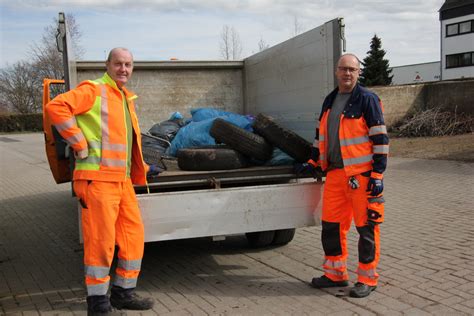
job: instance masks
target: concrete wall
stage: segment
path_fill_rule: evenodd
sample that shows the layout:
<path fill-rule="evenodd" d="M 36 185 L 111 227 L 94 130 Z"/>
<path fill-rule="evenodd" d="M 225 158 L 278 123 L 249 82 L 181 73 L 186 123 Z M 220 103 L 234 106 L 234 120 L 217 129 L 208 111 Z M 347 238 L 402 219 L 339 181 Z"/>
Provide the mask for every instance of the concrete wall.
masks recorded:
<path fill-rule="evenodd" d="M 474 80 L 464 80 L 460 81 L 444 81 L 432 83 L 381 87 L 371 87 L 370 90 L 374 91 L 381 99 L 384 105 L 386 125 L 391 125 L 410 111 L 417 109 L 426 109 L 440 106 L 443 109 L 453 111 L 456 109 L 457 113 L 464 113 L 474 115 Z"/>
<path fill-rule="evenodd" d="M 243 113 L 243 80 L 242 76 L 243 62 L 211 62 L 162 61 L 164 62 L 135 62 L 134 72 L 132 78 L 127 87 L 138 95 L 136 102 L 138 114 L 142 131 L 147 131 L 153 125 L 169 118 L 170 114 L 176 111 L 180 112 L 186 117 L 190 117 L 190 110 L 202 107 L 211 107 L 238 113 Z M 78 62 L 77 67 L 78 82 L 85 80 L 101 77 L 105 71 L 104 62 Z"/>

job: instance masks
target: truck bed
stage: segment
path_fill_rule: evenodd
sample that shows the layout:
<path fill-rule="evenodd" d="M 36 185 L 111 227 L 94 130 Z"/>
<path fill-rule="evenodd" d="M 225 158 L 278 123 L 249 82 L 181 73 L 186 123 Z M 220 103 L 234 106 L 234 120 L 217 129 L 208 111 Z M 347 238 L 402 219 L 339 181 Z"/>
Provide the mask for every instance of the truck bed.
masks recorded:
<path fill-rule="evenodd" d="M 293 166 L 289 165 L 283 166 L 257 166 L 238 169 L 228 170 L 200 171 L 184 171 L 177 168 L 169 168 L 157 176 L 148 179 L 148 189 L 152 192 L 159 192 L 180 191 L 202 189 L 230 187 L 251 186 L 265 184 L 278 184 L 287 183 L 299 178 L 306 178 L 309 176 L 297 176 L 293 171 Z M 143 193 L 147 193 L 147 186 L 137 186 L 136 190 L 138 194 Z"/>

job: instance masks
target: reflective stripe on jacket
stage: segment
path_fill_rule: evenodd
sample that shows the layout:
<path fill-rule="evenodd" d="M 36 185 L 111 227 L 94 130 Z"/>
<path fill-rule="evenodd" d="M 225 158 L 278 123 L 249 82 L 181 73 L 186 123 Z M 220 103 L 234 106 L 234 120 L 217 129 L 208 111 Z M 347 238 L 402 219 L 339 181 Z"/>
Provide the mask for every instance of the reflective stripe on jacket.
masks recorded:
<path fill-rule="evenodd" d="M 382 178 L 382 174 L 386 168 L 389 142 L 383 116 L 383 106 L 377 95 L 365 88 L 357 84 L 353 90 L 350 98 L 344 109 L 340 119 L 339 136 L 342 157 L 345 171 L 347 176 L 351 176 L 372 170 L 372 176 L 378 178 Z M 311 159 L 319 162 L 323 170 L 326 170 L 328 166 L 327 159 L 327 121 L 330 110 L 338 91 L 337 88 L 329 94 L 324 101 L 323 106 L 316 131 L 316 136 L 313 145 L 313 150 Z"/>
<path fill-rule="evenodd" d="M 88 158 L 76 161 L 73 178 L 75 180 L 80 179 L 110 181 L 125 181 L 127 176 L 127 134 L 123 94 L 126 100 L 131 117 L 133 132 L 133 141 L 131 163 L 131 179 L 134 184 L 146 184 L 146 167 L 144 163 L 141 148 L 141 135 L 133 101 L 137 96 L 122 87 L 123 96 L 115 83 L 106 72 L 102 78 L 91 81 L 84 81 L 76 88 L 58 96 L 47 104 L 46 110 L 57 130 L 74 150 L 78 152 L 88 148 Z"/>

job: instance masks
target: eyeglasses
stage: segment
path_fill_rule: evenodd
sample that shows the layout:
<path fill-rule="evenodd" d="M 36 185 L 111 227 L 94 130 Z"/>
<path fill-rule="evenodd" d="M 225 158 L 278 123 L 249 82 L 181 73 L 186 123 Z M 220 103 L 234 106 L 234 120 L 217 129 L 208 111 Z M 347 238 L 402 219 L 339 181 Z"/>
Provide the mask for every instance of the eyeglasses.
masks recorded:
<path fill-rule="evenodd" d="M 345 67 L 337 67 L 338 70 L 344 73 L 348 71 L 351 73 L 355 73 L 359 71 L 359 68 Z"/>

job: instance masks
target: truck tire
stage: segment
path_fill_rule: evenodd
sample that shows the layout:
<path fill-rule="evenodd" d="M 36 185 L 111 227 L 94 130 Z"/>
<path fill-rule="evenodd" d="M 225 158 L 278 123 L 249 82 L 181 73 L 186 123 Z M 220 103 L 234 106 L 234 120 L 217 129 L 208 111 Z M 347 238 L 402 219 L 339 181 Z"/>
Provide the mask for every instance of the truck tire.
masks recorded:
<path fill-rule="evenodd" d="M 236 169 L 246 167 L 248 164 L 247 160 L 243 155 L 236 151 L 225 146 L 208 146 L 204 147 L 188 148 L 178 150 L 177 155 L 178 167 L 183 170 L 192 171 L 202 171 L 221 170 Z"/>
<path fill-rule="evenodd" d="M 289 129 L 284 128 L 279 125 L 270 117 L 260 113 L 257 116 L 252 125 L 255 132 L 263 137 L 271 144 L 279 148 L 297 161 L 300 162 L 305 162 L 310 158 L 311 152 L 311 143 L 310 143 Z"/>
<path fill-rule="evenodd" d="M 296 229 L 292 228 L 294 229 L 287 229 L 277 230 L 276 229 L 274 238 L 272 242 L 272 245 L 284 245 L 289 243 L 294 237 L 296 230 Z"/>
<path fill-rule="evenodd" d="M 225 144 L 245 155 L 254 158 L 258 160 L 265 161 L 271 158 L 273 150 L 273 148 L 263 137 L 247 131 L 224 120 L 219 118 L 214 120 L 210 132 L 211 136 L 215 138 L 216 142 Z"/>
<path fill-rule="evenodd" d="M 246 233 L 246 237 L 250 247 L 255 248 L 265 247 L 271 245 L 274 239 L 275 233 L 275 231 L 262 231 L 260 232 L 256 232 Z"/>

